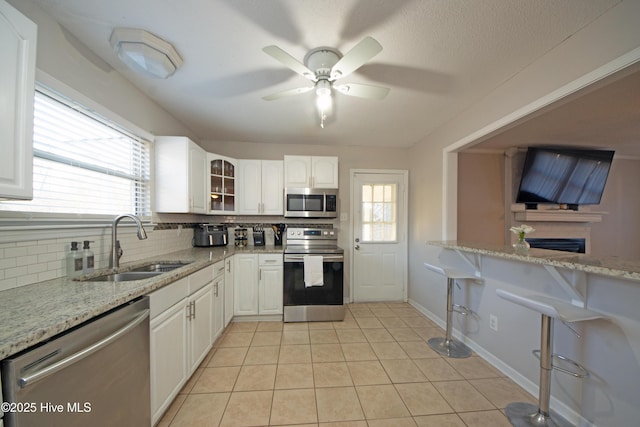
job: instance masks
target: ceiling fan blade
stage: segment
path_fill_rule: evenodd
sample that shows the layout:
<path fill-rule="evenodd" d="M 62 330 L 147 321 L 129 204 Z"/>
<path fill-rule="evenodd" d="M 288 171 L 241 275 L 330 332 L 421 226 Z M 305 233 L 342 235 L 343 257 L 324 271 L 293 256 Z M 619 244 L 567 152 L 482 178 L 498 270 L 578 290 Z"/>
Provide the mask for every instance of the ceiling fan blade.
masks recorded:
<path fill-rule="evenodd" d="M 301 75 L 314 82 L 316 79 L 315 73 L 303 64 L 297 60 L 289 54 L 280 48 L 274 45 L 263 48 L 264 52 L 280 62 L 292 70 Z"/>
<path fill-rule="evenodd" d="M 314 85 L 309 87 L 304 87 L 292 89 L 276 93 L 263 97 L 262 99 L 267 101 L 276 100 L 284 97 L 291 96 L 308 92 L 314 89 Z"/>
<path fill-rule="evenodd" d="M 390 89 L 385 87 L 374 86 L 370 85 L 353 83 L 348 83 L 350 84 L 337 85 L 333 87 L 341 93 L 346 95 L 358 97 L 363 98 L 380 100 L 384 99 L 387 95 Z"/>
<path fill-rule="evenodd" d="M 382 46 L 377 41 L 371 37 L 366 37 L 341 58 L 332 68 L 331 73 L 331 81 L 348 75 L 363 65 L 375 56 L 382 50 Z"/>

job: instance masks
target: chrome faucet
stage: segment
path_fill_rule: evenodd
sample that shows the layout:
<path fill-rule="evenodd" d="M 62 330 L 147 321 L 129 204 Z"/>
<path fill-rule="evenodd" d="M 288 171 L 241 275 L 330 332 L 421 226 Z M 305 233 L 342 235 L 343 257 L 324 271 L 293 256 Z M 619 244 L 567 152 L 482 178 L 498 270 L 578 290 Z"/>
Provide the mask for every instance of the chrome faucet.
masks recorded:
<path fill-rule="evenodd" d="M 112 229 L 112 245 L 111 264 L 110 262 L 112 268 L 119 268 L 119 258 L 123 255 L 123 251 L 117 238 L 117 226 L 120 220 L 127 217 L 132 219 L 136 223 L 137 229 L 137 236 L 139 240 L 143 240 L 147 238 L 146 232 L 139 218 L 132 214 L 123 214 L 118 216 L 113 220 Z"/>

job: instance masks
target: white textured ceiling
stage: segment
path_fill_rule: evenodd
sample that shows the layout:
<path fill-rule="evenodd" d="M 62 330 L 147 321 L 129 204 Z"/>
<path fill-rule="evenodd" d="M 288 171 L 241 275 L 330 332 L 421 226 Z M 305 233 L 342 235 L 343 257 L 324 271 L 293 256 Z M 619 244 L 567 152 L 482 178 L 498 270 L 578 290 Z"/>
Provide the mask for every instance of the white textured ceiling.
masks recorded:
<path fill-rule="evenodd" d="M 204 140 L 394 147 L 409 147 L 482 98 L 511 77 L 614 6 L 618 0 L 222 0 L 34 0 L 65 28 L 111 66 L 119 71 Z M 332 46 L 345 53 L 366 36 L 373 36 L 383 47 L 383 51 L 363 67 L 339 82 L 344 83 L 364 83 L 390 87 L 391 91 L 383 101 L 367 100 L 336 94 L 334 114 L 324 129 L 320 129 L 312 92 L 274 101 L 264 101 L 261 97 L 276 92 L 307 85 L 307 80 L 284 67 L 261 50 L 274 43 L 301 61 L 308 50 L 320 46 Z M 131 73 L 117 60 L 109 44 L 109 37 L 114 27 L 132 27 L 145 29 L 172 43 L 184 60 L 183 66 L 168 80 L 151 80 Z"/>
<path fill-rule="evenodd" d="M 472 148 L 503 151 L 512 147 L 525 147 L 539 145 L 569 145 L 585 147 L 613 149 L 619 155 L 640 158 L 640 62 L 616 73 L 556 103 L 549 108 L 537 112 L 506 129 L 502 129 Z"/>

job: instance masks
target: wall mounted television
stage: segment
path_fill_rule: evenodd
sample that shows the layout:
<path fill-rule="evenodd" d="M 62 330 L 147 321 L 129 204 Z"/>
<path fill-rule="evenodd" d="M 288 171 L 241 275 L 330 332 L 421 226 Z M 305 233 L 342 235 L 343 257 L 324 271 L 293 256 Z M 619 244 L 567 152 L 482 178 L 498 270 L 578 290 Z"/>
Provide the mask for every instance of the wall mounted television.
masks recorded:
<path fill-rule="evenodd" d="M 609 150 L 579 149 L 564 147 L 529 147 L 527 151 L 518 192 L 515 203 L 524 203 L 528 209 L 537 208 L 537 204 L 550 204 L 567 205 L 567 208 L 577 210 L 579 205 L 596 205 L 600 203 L 608 176 L 614 152 Z"/>

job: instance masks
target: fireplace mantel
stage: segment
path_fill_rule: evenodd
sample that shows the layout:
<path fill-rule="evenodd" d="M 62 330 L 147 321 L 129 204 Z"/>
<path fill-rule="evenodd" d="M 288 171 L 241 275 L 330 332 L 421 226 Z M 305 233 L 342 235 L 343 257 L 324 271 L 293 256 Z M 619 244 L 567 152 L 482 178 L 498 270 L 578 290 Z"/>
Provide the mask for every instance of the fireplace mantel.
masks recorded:
<path fill-rule="evenodd" d="M 516 221 L 529 222 L 565 222 L 588 223 L 594 223 L 601 222 L 605 212 L 575 211 L 565 210 L 523 210 L 514 212 Z"/>

